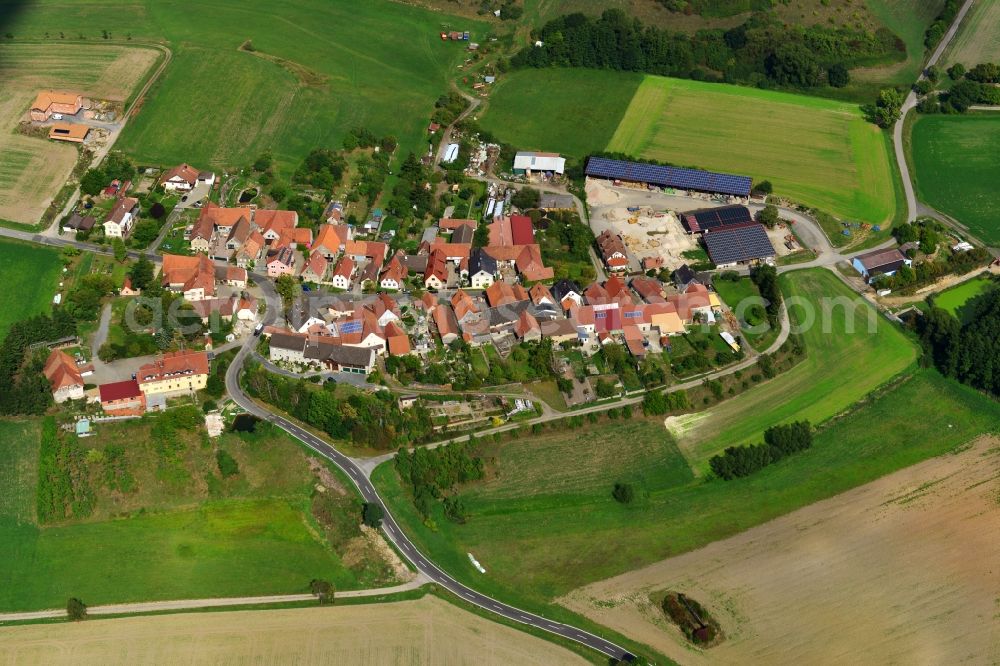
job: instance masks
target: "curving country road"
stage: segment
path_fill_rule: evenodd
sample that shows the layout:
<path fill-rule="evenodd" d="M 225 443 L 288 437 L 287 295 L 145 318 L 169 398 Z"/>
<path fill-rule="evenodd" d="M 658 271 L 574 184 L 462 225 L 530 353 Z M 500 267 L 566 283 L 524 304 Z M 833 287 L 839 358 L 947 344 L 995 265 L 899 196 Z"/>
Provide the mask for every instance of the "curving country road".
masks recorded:
<path fill-rule="evenodd" d="M 915 195 L 914 189 L 905 154 L 903 138 L 903 132 L 907 114 L 917 106 L 917 94 L 911 89 L 904 101 L 899 118 L 896 122 L 893 129 L 893 140 L 895 156 L 903 183 L 907 208 L 907 222 L 914 222 L 919 212 L 919 205 Z M 925 69 L 935 65 L 951 41 L 965 16 L 975 0 L 967 0 L 960 10 L 951 25 L 925 64 Z M 917 81 L 926 77 L 922 72 Z"/>
<path fill-rule="evenodd" d="M 486 596 L 458 582 L 423 555 L 407 537 L 386 508 L 376 489 L 362 468 L 354 460 L 343 454 L 321 439 L 288 420 L 260 406 L 244 393 L 238 380 L 244 362 L 255 346 L 256 338 L 250 336 L 230 365 L 226 375 L 227 392 L 238 405 L 251 414 L 275 424 L 336 465 L 348 476 L 360 492 L 365 502 L 377 504 L 385 509 L 382 530 L 392 544 L 424 576 L 468 602 L 518 623 L 529 625 L 590 647 L 616 659 L 632 659 L 633 655 L 627 650 L 607 640 L 578 628 L 553 621 Z M 277 308 L 269 307 L 265 316 L 265 324 L 274 323 Z M 273 287 L 262 286 L 268 296 L 273 298 Z M 270 284 L 266 279 L 257 282 Z"/>

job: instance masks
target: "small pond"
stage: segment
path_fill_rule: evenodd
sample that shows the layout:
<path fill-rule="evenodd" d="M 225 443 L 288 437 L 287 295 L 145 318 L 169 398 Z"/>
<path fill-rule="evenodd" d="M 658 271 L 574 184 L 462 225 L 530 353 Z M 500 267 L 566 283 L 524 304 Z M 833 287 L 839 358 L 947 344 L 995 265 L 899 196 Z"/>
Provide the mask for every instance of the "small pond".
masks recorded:
<path fill-rule="evenodd" d="M 258 191 L 255 187 L 251 189 L 243 190 L 240 195 L 238 199 L 239 203 L 247 203 L 254 199 L 258 195 Z"/>
<path fill-rule="evenodd" d="M 232 431 L 237 432 L 254 432 L 257 424 L 260 420 L 259 418 L 253 415 L 244 413 L 245 414 L 240 414 L 235 417 L 232 426 Z"/>

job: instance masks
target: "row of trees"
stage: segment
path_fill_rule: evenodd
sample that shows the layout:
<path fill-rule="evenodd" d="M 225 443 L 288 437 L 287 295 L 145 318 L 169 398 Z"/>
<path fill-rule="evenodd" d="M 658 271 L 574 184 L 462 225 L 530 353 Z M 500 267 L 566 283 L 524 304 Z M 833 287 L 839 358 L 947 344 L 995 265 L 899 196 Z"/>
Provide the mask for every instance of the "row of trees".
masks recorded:
<path fill-rule="evenodd" d="M 745 83 L 765 87 L 811 88 L 823 86 L 844 87 L 850 82 L 849 68 L 858 64 L 905 57 L 905 44 L 887 28 L 871 31 L 840 27 L 787 25 L 770 13 L 755 14 L 744 23 L 728 30 L 701 30 L 693 35 L 648 27 L 619 9 L 608 9 L 598 18 L 572 14 L 552 20 L 535 33 L 534 38 L 543 45 L 525 48 L 513 57 L 511 63 L 514 67 L 570 66 L 635 71 L 698 79 Z"/>
<path fill-rule="evenodd" d="M 780 328 L 780 316 L 782 300 L 782 294 L 779 286 L 776 267 L 768 265 L 761 265 L 752 272 L 751 279 L 757 287 L 762 298 L 766 301 L 765 310 L 769 325 L 774 329 Z"/>
<path fill-rule="evenodd" d="M 812 429 L 810 423 L 804 420 L 782 425 L 772 426 L 764 432 L 764 443 L 726 448 L 723 454 L 713 456 L 710 460 L 710 467 L 717 476 L 726 480 L 747 476 L 789 455 L 809 448 L 812 443 Z"/>
<path fill-rule="evenodd" d="M 484 475 L 484 461 L 474 454 L 472 440 L 466 442 L 458 442 L 432 449 L 418 448 L 411 453 L 402 448 L 393 461 L 400 479 L 411 489 L 415 506 L 425 519 L 429 518 L 435 502 L 441 500 L 448 519 L 461 523 L 465 521 L 466 513 L 464 505 L 457 495 L 445 495 L 461 484 L 482 479 Z"/>
<path fill-rule="evenodd" d="M 432 432 L 431 418 L 427 409 L 418 404 L 407 410 L 401 410 L 392 394 L 383 390 L 374 394 L 353 393 L 342 399 L 335 394 L 336 384 L 321 389 L 303 379 L 286 378 L 266 371 L 262 366 L 246 369 L 244 380 L 249 393 L 309 424 L 322 430 L 335 439 L 347 439 L 358 445 L 384 450 L 417 444 L 428 440 Z"/>
<path fill-rule="evenodd" d="M 1000 336 L 1000 289 L 995 288 L 967 304 L 970 311 L 963 324 L 948 312 L 934 305 L 926 315 L 917 320 L 916 328 L 922 343 L 934 365 L 945 375 L 996 396 L 1000 396 L 1000 346 L 996 343 Z"/>

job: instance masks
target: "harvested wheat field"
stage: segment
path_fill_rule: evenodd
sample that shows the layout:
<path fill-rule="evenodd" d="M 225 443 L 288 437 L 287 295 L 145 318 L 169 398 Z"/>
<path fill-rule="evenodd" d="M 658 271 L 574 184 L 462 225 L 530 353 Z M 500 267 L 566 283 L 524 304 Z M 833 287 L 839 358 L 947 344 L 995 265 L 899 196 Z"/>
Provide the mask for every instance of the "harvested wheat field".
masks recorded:
<path fill-rule="evenodd" d="M 77 147 L 17 133 L 17 125 L 27 118 L 29 107 L 38 92 L 49 89 L 77 91 L 87 97 L 124 102 L 159 56 L 159 52 L 149 48 L 132 48 L 106 45 L 54 44 L 4 44 L 0 49 L 0 136 L 0 219 L 27 224 L 37 223 L 53 198 L 69 177 L 78 157 Z"/>
<path fill-rule="evenodd" d="M 1000 439 L 984 437 L 958 453 L 932 459 L 706 547 L 574 591 L 561 600 L 564 605 L 652 647 L 683 664 L 754 663 L 781 664 L 862 663 L 938 664 L 949 663 L 996 663 L 1000 658 L 1000 633 L 997 629 L 1000 595 Z M 705 652 L 689 646 L 648 597 L 662 590 L 679 590 L 700 602 L 720 622 L 726 640 Z"/>
<path fill-rule="evenodd" d="M 78 624 L 34 625 L 0 628 L 0 663 L 49 665 L 90 663 L 111 664 L 264 664 L 268 663 L 373 665 L 392 664 L 568 664 L 587 662 L 571 652 L 544 640 L 473 615 L 435 597 L 427 596 L 417 600 L 380 604 L 253 611 L 199 613 L 86 621 Z"/>

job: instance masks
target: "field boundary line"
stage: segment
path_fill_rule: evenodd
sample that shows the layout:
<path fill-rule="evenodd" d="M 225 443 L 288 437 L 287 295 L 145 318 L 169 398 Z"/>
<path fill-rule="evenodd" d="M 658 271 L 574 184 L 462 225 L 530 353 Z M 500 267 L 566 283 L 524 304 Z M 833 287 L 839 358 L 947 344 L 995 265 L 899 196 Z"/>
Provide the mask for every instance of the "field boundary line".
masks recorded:
<path fill-rule="evenodd" d="M 277 604 L 309 601 L 317 599 L 316 595 L 309 593 L 296 594 L 176 600 L 99 605 L 88 607 L 87 612 L 88 616 L 139 614 L 155 612 L 254 605 Z M 360 598 L 393 594 L 415 590 L 423 586 L 428 580 L 421 573 L 413 581 L 390 587 L 340 591 L 335 592 L 335 599 Z M 66 609 L 51 609 L 47 610 L 0 614 L 0 622 L 15 622 L 66 617 Z"/>

